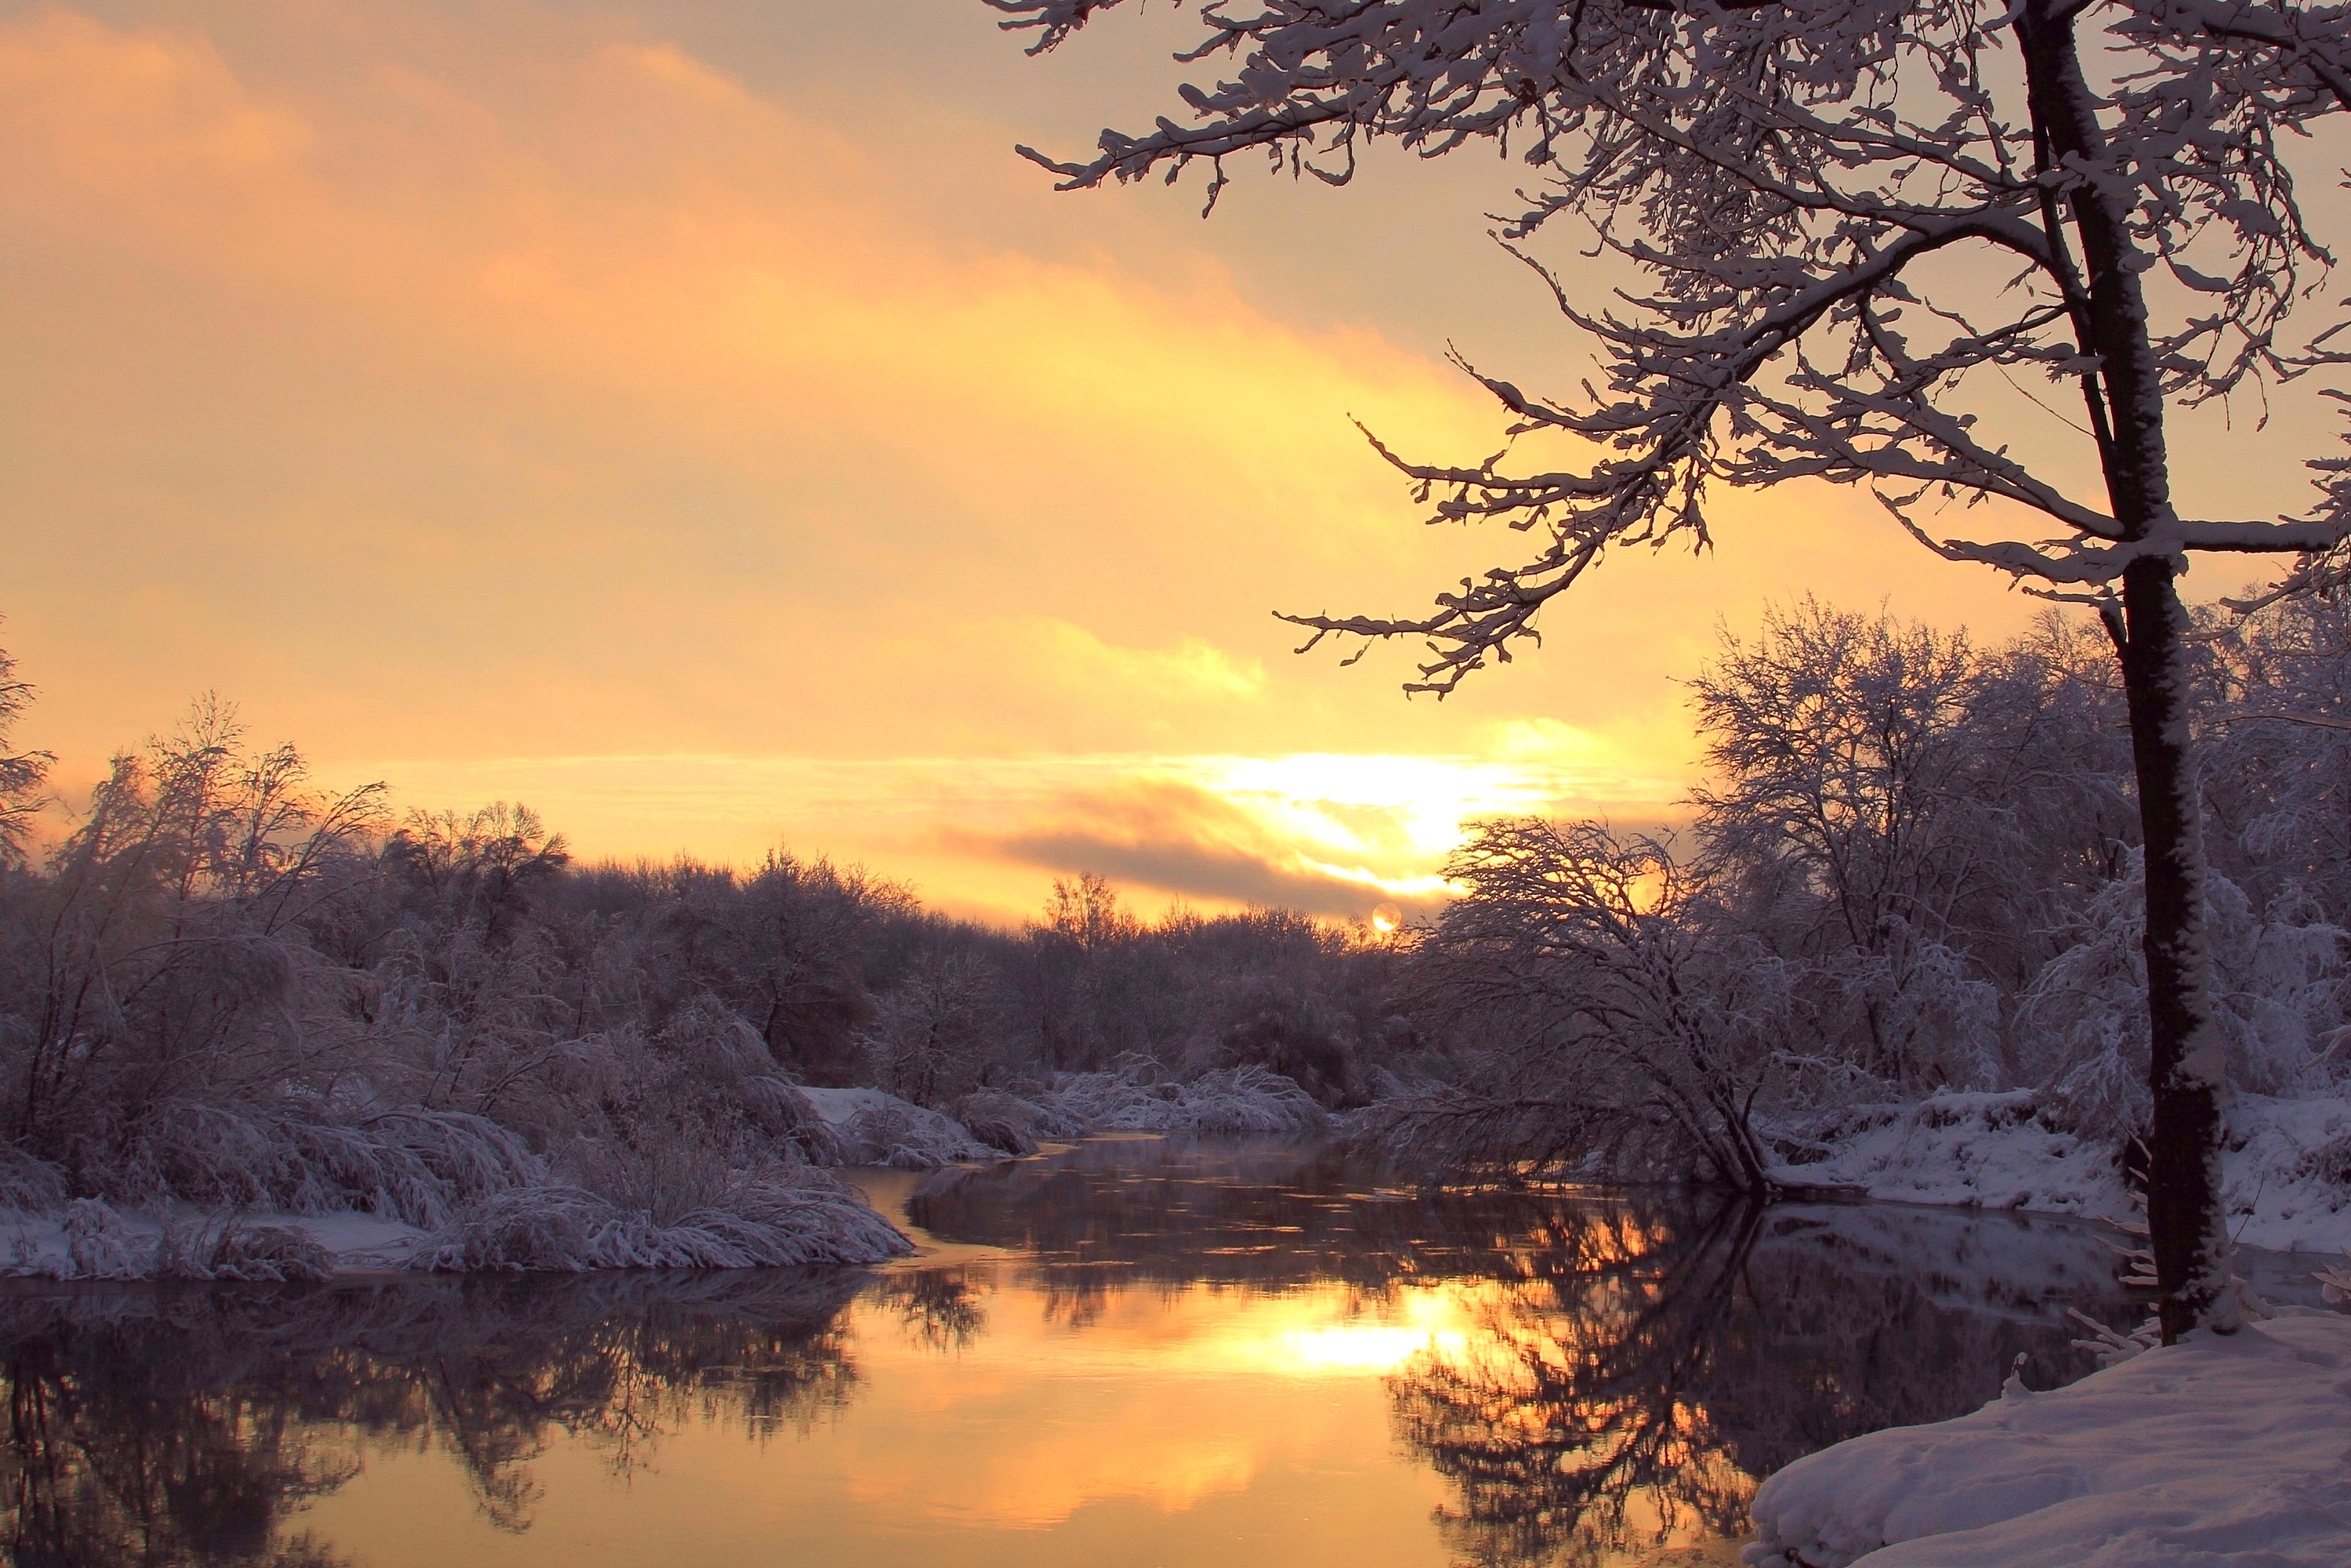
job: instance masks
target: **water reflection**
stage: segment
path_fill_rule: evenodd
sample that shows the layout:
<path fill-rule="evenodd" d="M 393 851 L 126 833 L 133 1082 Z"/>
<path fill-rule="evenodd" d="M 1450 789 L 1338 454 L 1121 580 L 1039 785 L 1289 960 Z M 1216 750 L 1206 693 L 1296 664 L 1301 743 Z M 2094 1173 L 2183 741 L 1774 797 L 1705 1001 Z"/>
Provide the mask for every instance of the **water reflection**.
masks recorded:
<path fill-rule="evenodd" d="M 942 1173 L 912 1193 L 907 1213 L 956 1263 L 893 1270 L 17 1292 L 0 1297 L 0 1367 L 11 1411 L 1 1523 L 15 1563 L 255 1564 L 698 1560 L 1024 1563 L 1232 1560 L 1311 1562 L 1535 1564 L 1726 1560 L 1757 1477 L 1823 1444 L 1886 1424 L 1944 1418 L 1983 1402 L 2019 1352 L 2036 1387 L 2086 1371 L 2061 1320 L 2068 1304 L 2123 1322 L 2108 1252 L 2084 1229 L 2001 1216 L 1884 1207 L 1758 1209 L 1665 1195 L 1427 1197 L 1376 1187 L 1332 1155 L 1275 1146 L 1118 1141 L 987 1171 Z"/>
<path fill-rule="evenodd" d="M 10 1440 L 0 1460 L 8 1557 L 17 1564 L 326 1563 L 350 1561 L 285 1523 L 306 1502 L 348 1484 L 362 1469 L 362 1439 L 435 1448 L 455 1463 L 486 1523 L 504 1532 L 528 1530 L 538 1496 L 530 1466 L 558 1438 L 590 1438 L 621 1473 L 698 1405 L 723 1410 L 749 1436 L 798 1427 L 846 1402 L 855 1375 L 835 1322 L 863 1279 L 837 1272 L 808 1275 L 601 1276 L 558 1284 L 488 1279 L 366 1287 L 122 1288 L 0 1297 L 0 1367 L 10 1411 Z"/>

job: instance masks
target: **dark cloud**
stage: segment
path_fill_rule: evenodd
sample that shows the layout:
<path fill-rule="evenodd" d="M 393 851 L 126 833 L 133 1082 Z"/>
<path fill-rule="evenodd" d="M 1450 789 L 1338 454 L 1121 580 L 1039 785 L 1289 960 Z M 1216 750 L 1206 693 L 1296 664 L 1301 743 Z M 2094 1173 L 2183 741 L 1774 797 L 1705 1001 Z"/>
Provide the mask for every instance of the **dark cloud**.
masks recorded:
<path fill-rule="evenodd" d="M 946 836 L 961 851 L 1062 873 L 1093 872 L 1123 883 L 1174 894 L 1229 903 L 1284 907 L 1311 915 L 1361 920 L 1384 902 L 1395 902 L 1416 915 L 1434 906 L 1426 901 L 1399 899 L 1375 886 L 1293 868 L 1285 846 L 1270 841 L 1264 825 L 1228 800 L 1186 783 L 1154 779 L 1071 797 L 1053 807 L 1049 817 L 1012 831 L 956 831 Z"/>

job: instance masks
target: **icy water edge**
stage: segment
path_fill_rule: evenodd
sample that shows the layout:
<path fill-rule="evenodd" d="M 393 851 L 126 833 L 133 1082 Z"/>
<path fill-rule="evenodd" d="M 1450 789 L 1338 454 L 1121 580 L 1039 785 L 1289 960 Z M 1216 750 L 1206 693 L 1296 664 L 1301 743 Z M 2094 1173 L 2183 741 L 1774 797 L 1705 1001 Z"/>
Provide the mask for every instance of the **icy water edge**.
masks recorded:
<path fill-rule="evenodd" d="M 2090 1370 L 2063 1317 L 2069 1305 L 2119 1324 L 2141 1312 L 2113 1285 L 2114 1256 L 2089 1227 L 2006 1214 L 1872 1205 L 1767 1208 L 1644 1190 L 1562 1197 L 1426 1196 L 1379 1187 L 1325 1151 L 1239 1141 L 1111 1139 L 988 1170 L 871 1176 L 877 1202 L 903 1204 L 925 1252 L 892 1270 L 405 1281 L 309 1286 L 15 1287 L 0 1299 L 10 1421 L 5 1497 L 8 1560 L 18 1564 L 768 1564 L 1145 1565 L 1693 1564 L 1733 1562 L 1756 1479 L 1804 1453 L 1865 1430 L 1959 1415 L 1990 1398 L 2020 1352 L 2029 1385 L 2048 1387 Z"/>

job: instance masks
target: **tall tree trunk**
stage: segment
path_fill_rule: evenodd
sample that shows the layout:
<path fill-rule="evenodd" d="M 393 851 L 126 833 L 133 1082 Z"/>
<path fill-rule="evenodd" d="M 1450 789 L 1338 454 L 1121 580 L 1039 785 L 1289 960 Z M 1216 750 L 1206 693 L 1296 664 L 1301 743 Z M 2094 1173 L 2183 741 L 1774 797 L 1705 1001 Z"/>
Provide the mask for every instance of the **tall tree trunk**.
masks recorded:
<path fill-rule="evenodd" d="M 2227 1063 L 2212 1006 L 2199 795 L 2192 751 L 2187 613 L 2174 589 L 2175 560 L 2152 555 L 2126 565 L 2116 637 L 2129 711 L 2144 843 L 2152 1120 L 2147 1213 L 2166 1343 L 2199 1325 L 2230 1331 L 2239 1325 L 2220 1183 Z M 2175 519 L 2168 486 L 2164 396 L 2138 277 L 2149 259 L 2132 241 L 2127 210 L 2094 176 L 2109 156 L 2096 98 L 2082 73 L 2070 0 L 2040 0 L 2020 13 L 2016 28 L 2026 67 L 2041 172 L 2084 170 L 2094 177 L 2072 182 L 2062 209 L 2080 244 L 2080 271 L 2070 303 L 2078 339 L 2097 362 L 2083 384 L 2115 517 L 2126 540 L 2141 540 Z M 2063 270 L 2071 271 L 2065 224 L 2053 197 L 2043 207 L 2048 237 Z"/>
<path fill-rule="evenodd" d="M 2187 657 L 2187 613 L 2174 589 L 2172 562 L 2148 557 L 2130 564 L 2123 582 L 2125 633 L 2119 643 L 2131 730 L 2145 848 L 2145 961 L 2147 978 L 2153 1125 L 2147 1175 L 2147 1218 L 2159 1289 L 2159 1317 L 2166 1343 L 2206 1323 L 2225 1333 L 2239 1326 L 2220 1185 L 2227 1061 L 2212 1004 L 2199 794 L 2190 740 L 2191 695 Z"/>

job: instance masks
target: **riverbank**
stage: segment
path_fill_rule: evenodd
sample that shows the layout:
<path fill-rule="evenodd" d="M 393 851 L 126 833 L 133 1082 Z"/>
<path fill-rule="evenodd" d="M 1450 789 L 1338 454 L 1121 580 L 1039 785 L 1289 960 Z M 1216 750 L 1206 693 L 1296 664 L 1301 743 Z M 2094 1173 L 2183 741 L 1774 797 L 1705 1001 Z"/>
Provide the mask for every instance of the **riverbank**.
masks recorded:
<path fill-rule="evenodd" d="M 1886 1201 L 2053 1213 L 2128 1224 L 2137 1213 L 2115 1146 L 2046 1120 L 2031 1091 L 1942 1094 L 1914 1104 L 1856 1106 L 1768 1130 L 1806 1157 L 1783 1168 L 1793 1182 L 1852 1185 Z M 2239 1094 L 2230 1104 L 2231 1141 L 2223 1159 L 2223 1192 L 2232 1232 L 2241 1243 L 2273 1250 L 2337 1254 L 2351 1249 L 2351 1100 L 2335 1096 L 2292 1101 Z"/>
<path fill-rule="evenodd" d="M 2351 1316 L 2291 1307 L 2231 1336 L 2199 1335 L 2179 1345 L 2151 1350 L 2064 1387 L 2033 1393 L 2013 1379 L 2002 1396 L 1975 1413 L 1930 1426 L 1890 1428 L 1851 1439 L 1788 1465 L 1761 1486 L 1751 1507 L 1759 1539 L 1743 1552 L 1750 1568 L 1842 1568 L 1866 1555 L 1867 1568 L 2164 1568 L 2227 1563 L 2262 1568 L 2339 1568 L 2351 1555 Z"/>

